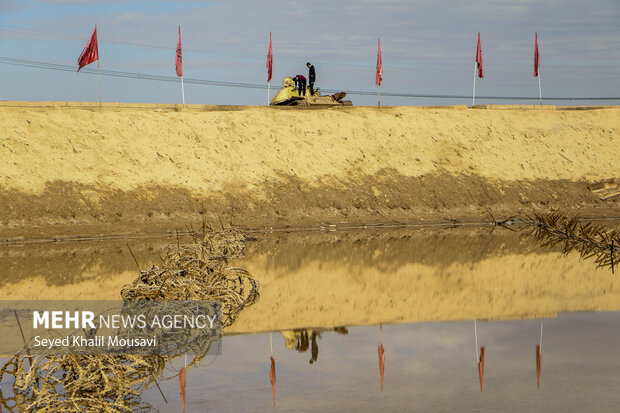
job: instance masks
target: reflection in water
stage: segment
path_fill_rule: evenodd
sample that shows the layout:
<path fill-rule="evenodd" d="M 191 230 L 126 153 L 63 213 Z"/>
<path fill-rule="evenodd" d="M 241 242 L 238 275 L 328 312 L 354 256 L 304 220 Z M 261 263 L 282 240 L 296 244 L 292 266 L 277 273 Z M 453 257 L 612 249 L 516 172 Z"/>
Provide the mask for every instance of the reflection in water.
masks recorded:
<path fill-rule="evenodd" d="M 563 257 L 561 245 L 549 250 L 511 231 L 495 231 L 489 236 L 489 228 L 423 229 L 411 230 L 260 235 L 248 245 L 246 256 L 233 263 L 248 269 L 261 283 L 261 300 L 242 313 L 226 333 L 239 335 L 225 337 L 223 354 L 211 366 L 192 369 L 192 379 L 177 388 L 176 380 L 160 383 L 169 404 L 165 404 L 156 387 L 151 386 L 142 398 L 165 412 L 182 405 L 183 393 L 189 411 L 271 411 L 276 400 L 276 359 L 278 374 L 278 408 L 287 411 L 373 411 L 593 411 L 618 411 L 612 396 L 620 384 L 620 318 L 618 313 L 570 314 L 548 319 L 545 340 L 545 386 L 533 394 L 532 343 L 538 341 L 536 352 L 537 385 L 541 385 L 542 325 L 539 339 L 537 320 L 480 322 L 487 320 L 551 317 L 566 311 L 620 311 L 620 279 L 581 260 L 575 251 Z M 123 244 L 101 243 L 0 248 L 0 298 L 30 299 L 47 298 L 117 298 L 120 287 L 135 278 L 135 265 Z M 279 331 L 284 339 L 271 344 L 269 377 L 272 393 L 266 381 L 266 336 L 255 332 Z M 471 360 L 471 322 L 478 318 L 483 350 L 475 342 L 476 360 Z M 140 262 L 155 262 L 158 248 L 132 248 Z M 427 322 L 440 320 L 471 320 L 466 322 Z M 377 385 L 377 353 L 381 386 Z M 385 354 L 389 356 L 389 370 L 385 371 Z M 377 325 L 380 337 L 377 349 Z"/>
<path fill-rule="evenodd" d="M 540 382 L 542 363 L 542 350 L 543 324 L 543 320 L 541 320 L 540 325 L 540 339 L 539 344 L 536 345 L 536 366 L 537 382 L 537 386 L 539 390 L 540 388 Z"/>
<path fill-rule="evenodd" d="M 241 260 L 243 265 L 259 277 L 263 286 L 262 301 L 242 315 L 230 332 L 239 333 L 292 329 L 301 326 L 361 325 L 444 320 L 538 318 L 568 311 L 601 311 L 620 310 L 620 280 L 608 271 L 596 268 L 590 261 L 579 261 L 579 252 L 573 251 L 564 257 L 561 244 L 552 249 L 540 247 L 532 237 L 525 237 L 519 232 L 496 230 L 489 236 L 489 228 L 458 228 L 450 230 L 438 229 L 401 230 L 386 232 L 345 232 L 329 234 L 297 233 L 261 236 L 258 242 L 250 245 L 248 255 Z"/>
<path fill-rule="evenodd" d="M 537 385 L 538 389 L 540 389 L 540 385 L 541 367 L 542 363 L 541 358 L 541 350 L 540 345 L 536 344 L 536 365 L 537 381 Z"/>
<path fill-rule="evenodd" d="M 272 391 L 273 397 L 273 404 L 275 408 L 276 402 L 276 371 L 275 360 L 272 355 L 270 358 L 271 364 L 270 370 L 269 374 Z"/>
<path fill-rule="evenodd" d="M 186 366 L 181 369 L 181 370 L 179 374 L 179 388 L 182 407 L 182 409 L 183 413 L 185 413 L 186 409 L 186 376 L 187 366 Z"/>
<path fill-rule="evenodd" d="M 381 335 L 380 344 L 378 347 L 379 367 L 380 374 L 381 390 L 382 392 L 383 390 L 384 381 L 385 359 L 385 352 L 383 344 L 383 340 L 382 323 L 380 326 L 380 337 Z"/>
<path fill-rule="evenodd" d="M 290 351 L 283 340 L 273 341 L 274 363 L 277 359 L 278 382 L 277 408 L 282 411 L 310 412 L 397 411 L 427 412 L 432 411 L 521 412 L 525 411 L 580 412 L 617 412 L 617 389 L 620 383 L 620 313 L 572 313 L 545 320 L 545 382 L 539 391 L 533 381 L 535 365 L 531 352 L 535 342 L 540 347 L 540 320 L 525 320 L 477 322 L 480 342 L 486 349 L 484 373 L 484 392 L 480 394 L 480 382 L 476 362 L 471 357 L 474 344 L 472 321 L 382 325 L 383 339 L 380 326 L 350 327 L 346 336 L 323 330 L 319 341 L 321 362 L 311 365 L 295 351 Z M 204 411 L 210 409 L 220 412 L 272 411 L 274 401 L 266 377 L 269 367 L 265 359 L 268 334 L 225 336 L 222 355 L 217 357 L 211 367 L 194 369 L 192 385 L 188 392 L 188 411 Z M 385 369 L 383 392 L 379 386 L 377 374 L 377 341 L 389 359 L 389 369 Z M 145 397 L 163 411 L 169 411 L 152 389 Z M 161 387 L 167 396 L 172 388 L 165 382 Z"/>
<path fill-rule="evenodd" d="M 578 218 L 572 218 L 559 214 L 550 214 L 546 215 L 535 215 L 535 221 L 529 224 L 534 226 L 531 232 L 543 247 L 553 247 L 558 244 L 563 244 L 563 254 L 567 254 L 574 250 L 579 252 L 581 259 L 593 258 L 596 266 L 600 268 L 610 268 L 612 273 L 616 272 L 615 267 L 620 260 L 620 234 L 603 225 L 594 225 L 590 222 L 580 222 Z"/>
<path fill-rule="evenodd" d="M 150 411 L 150 406 L 141 400 L 140 395 L 144 390 L 155 382 L 157 377 L 162 374 L 165 366 L 165 359 L 160 356 L 112 355 L 66 355 L 54 357 L 16 355 L 4 364 L 0 373 L 2 383 L 11 384 L 11 388 L 2 390 L 1 404 L 10 412 L 106 412 Z"/>
<path fill-rule="evenodd" d="M 478 321 L 474 320 L 474 332 L 476 352 L 476 356 L 478 371 L 480 386 L 480 391 L 483 392 L 484 378 L 485 365 L 486 353 L 486 345 L 481 346 L 478 352 L 478 341 L 477 322 Z M 541 318 L 540 325 L 540 337 L 539 342 L 536 346 L 536 365 L 537 387 L 540 388 L 540 382 L 542 361 L 541 360 L 543 324 L 543 320 Z"/>
<path fill-rule="evenodd" d="M 481 393 L 483 391 L 484 375 L 485 360 L 486 348 L 485 346 L 481 346 L 479 354 L 478 369 L 480 385 L 480 389 Z"/>
<path fill-rule="evenodd" d="M 320 338 L 323 331 L 332 331 L 339 334 L 347 335 L 348 331 L 346 327 L 335 327 L 331 329 L 325 329 L 321 328 L 285 330 L 280 332 L 280 333 L 284 339 L 286 347 L 289 349 L 293 349 L 299 352 L 305 352 L 311 347 L 311 358 L 308 363 L 313 364 L 318 360 L 319 349 L 317 340 Z"/>
<path fill-rule="evenodd" d="M 141 393 L 154 383 L 160 388 L 157 379 L 163 379 L 165 366 L 185 353 L 195 354 L 189 366 L 197 366 L 212 345 L 221 335 L 221 327 L 199 330 L 197 338 L 189 331 L 181 329 L 155 331 L 158 354 L 114 354 L 110 351 L 104 354 L 47 354 L 42 357 L 31 357 L 26 339 L 24 339 L 24 351 L 14 355 L 0 370 L 0 377 L 3 383 L 12 383 L 11 392 L 2 392 L 0 403 L 12 412 L 98 412 L 121 413 L 135 411 L 151 411 L 151 406 L 142 402 Z M 187 314 L 175 308 L 176 300 L 216 300 L 222 304 L 220 325 L 229 326 L 235 321 L 241 311 L 259 300 L 258 281 L 248 272 L 242 268 L 226 266 L 228 260 L 239 256 L 244 248 L 244 236 L 233 228 L 216 232 L 210 231 L 200 234 L 192 234 L 192 242 L 171 244 L 164 251 L 161 268 L 152 265 L 146 270 L 140 270 L 140 274 L 132 283 L 121 290 L 124 310 L 135 305 L 131 314 L 146 314 L 152 310 L 157 314 Z M 185 411 L 185 373 L 188 366 L 187 362 L 179 374 L 179 387 L 182 405 Z M 191 310 L 205 314 L 209 313 L 194 305 Z M 163 339 L 171 335 L 181 336 L 182 340 Z M 132 326 L 131 333 L 140 334 L 142 330 Z M 91 328 L 87 335 L 95 336 L 98 330 Z M 153 303 L 161 303 L 156 309 Z"/>
<path fill-rule="evenodd" d="M 248 269 L 261 283 L 261 300 L 246 311 L 227 332 L 233 334 L 292 329 L 309 326 L 325 327 L 448 320 L 525 318 L 548 316 L 567 311 L 620 311 L 620 279 L 607 270 L 597 269 L 589 261 L 580 261 L 578 251 L 563 257 L 561 244 L 552 249 L 542 248 L 531 238 L 524 238 L 521 233 L 497 229 L 490 236 L 488 227 L 460 227 L 455 229 L 437 228 L 410 228 L 390 230 L 338 231 L 332 233 L 298 232 L 271 234 L 255 234 L 256 241 L 247 242 L 246 255 L 230 264 Z M 0 299 L 119 299 L 119 290 L 136 277 L 135 264 L 124 242 L 8 246 L 0 248 Z M 160 240 L 151 246 L 130 245 L 140 263 L 159 262 Z"/>
<path fill-rule="evenodd" d="M 480 383 L 480 391 L 483 391 L 484 376 L 485 358 L 486 350 L 486 346 L 481 346 L 478 352 L 478 344 L 477 323 L 474 319 L 474 331 L 475 341 L 476 355 L 479 379 Z"/>

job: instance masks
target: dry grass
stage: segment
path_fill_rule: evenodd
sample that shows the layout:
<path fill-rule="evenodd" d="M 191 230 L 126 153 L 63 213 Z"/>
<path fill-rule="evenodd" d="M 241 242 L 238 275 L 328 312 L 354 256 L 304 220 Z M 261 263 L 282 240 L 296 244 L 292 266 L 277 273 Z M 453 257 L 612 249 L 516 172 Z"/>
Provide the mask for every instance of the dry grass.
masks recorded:
<path fill-rule="evenodd" d="M 168 355 L 137 356 L 127 355 L 64 355 L 39 357 L 20 354 L 13 356 L 0 370 L 1 382 L 12 382 L 13 397 L 2 397 L 2 407 L 11 412 L 101 412 L 118 413 L 154 410 L 151 406 L 141 401 L 140 396 L 143 391 L 162 377 L 167 363 L 180 356 L 181 351 Z M 140 270 L 140 276 L 131 284 L 120 290 L 123 300 L 214 300 L 222 302 L 223 326 L 230 326 L 244 308 L 256 302 L 259 297 L 259 285 L 257 280 L 245 269 L 227 266 L 229 259 L 243 254 L 245 238 L 243 234 L 232 228 L 220 231 L 204 228 L 202 233 L 192 232 L 192 242 L 182 243 L 178 240 L 164 251 L 161 266 L 151 266 L 148 270 Z M 197 355 L 187 366 L 197 366 L 203 357 Z"/>
<path fill-rule="evenodd" d="M 558 214 L 550 214 L 548 215 L 536 215 L 529 221 L 530 227 L 529 232 L 545 247 L 553 247 L 563 243 L 562 253 L 567 254 L 574 250 L 578 251 L 582 259 L 593 259 L 598 268 L 610 268 L 613 274 L 620 258 L 620 235 L 614 230 L 608 230 L 604 225 L 594 225 L 590 223 L 581 223 L 577 217 L 571 218 Z"/>

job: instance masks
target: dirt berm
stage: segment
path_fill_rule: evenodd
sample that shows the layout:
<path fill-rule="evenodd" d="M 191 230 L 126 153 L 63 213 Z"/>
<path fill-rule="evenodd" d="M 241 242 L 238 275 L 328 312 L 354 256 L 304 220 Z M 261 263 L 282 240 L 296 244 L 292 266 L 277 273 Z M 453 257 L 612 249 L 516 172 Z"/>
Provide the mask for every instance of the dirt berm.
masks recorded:
<path fill-rule="evenodd" d="M 490 209 L 495 216 L 524 215 L 534 212 L 559 211 L 580 216 L 620 216 L 620 195 L 602 200 L 600 192 L 591 192 L 587 186 L 601 180 L 620 177 L 619 146 L 620 108 L 559 108 L 495 107 L 468 109 L 464 107 L 421 108 L 409 107 L 370 108 L 362 107 L 298 110 L 257 107 L 231 107 L 107 104 L 100 108 L 91 104 L 6 102 L 0 103 L 0 240 L 18 237 L 37 238 L 71 234 L 114 233 L 182 228 L 202 222 L 219 225 L 218 220 L 248 227 L 431 220 L 452 219 L 488 219 Z"/>

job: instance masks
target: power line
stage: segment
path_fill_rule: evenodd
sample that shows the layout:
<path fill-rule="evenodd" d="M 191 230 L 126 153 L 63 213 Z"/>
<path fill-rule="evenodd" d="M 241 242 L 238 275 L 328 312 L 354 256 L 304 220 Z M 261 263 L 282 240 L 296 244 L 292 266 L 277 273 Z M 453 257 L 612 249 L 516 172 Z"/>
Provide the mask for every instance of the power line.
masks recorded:
<path fill-rule="evenodd" d="M 76 72 L 77 70 L 75 66 L 5 57 L 0 57 L 0 64 L 4 64 L 16 66 L 70 72 Z M 109 70 L 101 70 L 101 75 L 105 76 L 177 83 L 181 81 L 178 77 Z M 185 83 L 213 86 L 242 88 L 249 89 L 259 89 L 264 90 L 268 87 L 263 84 L 258 84 L 208 80 L 204 79 L 184 78 Z M 420 94 L 410 93 L 383 92 L 384 96 L 408 98 L 460 99 L 470 99 L 471 95 Z M 601 100 L 620 100 L 620 97 L 544 97 L 543 100 L 552 101 L 563 101 L 582 100 L 586 101 Z M 515 96 L 477 96 L 478 99 L 495 100 L 533 100 L 538 101 L 539 97 Z M 345 92 L 349 95 L 370 96 L 375 96 L 377 92 L 371 91 L 358 91 L 354 90 Z M 92 74 L 97 74 L 97 70 L 86 67 L 81 69 L 81 73 Z M 329 93 L 336 93 L 340 91 L 332 89 L 321 89 L 322 92 Z"/>
<path fill-rule="evenodd" d="M 395 70 L 419 70 L 426 67 L 434 67 L 431 71 L 462 72 L 462 63 L 434 63 L 426 61 L 417 61 L 411 64 L 398 63 L 403 60 L 409 60 L 413 58 L 395 58 L 392 64 L 387 64 L 383 66 Z M 0 25 L 0 31 L 19 33 L 29 33 L 50 40 L 50 37 L 61 40 L 84 41 L 85 35 L 40 30 L 11 26 Z M 620 76 L 620 71 L 608 72 L 593 72 L 590 67 L 620 67 L 618 64 L 601 64 L 584 66 L 580 64 L 546 64 L 547 69 L 550 73 L 549 67 L 574 68 L 582 68 L 586 70 L 572 70 L 568 72 L 553 70 L 553 75 L 577 75 L 581 74 L 611 76 Z M 100 37 L 99 42 L 151 49 L 156 49 L 170 51 L 176 50 L 176 44 L 169 46 L 133 42 L 124 40 L 116 40 L 105 37 Z M 211 55 L 250 59 L 264 59 L 264 55 L 236 52 L 221 52 L 185 47 L 184 52 L 205 53 Z M 334 61 L 323 59 L 316 59 L 315 62 L 336 66 L 347 67 L 368 67 L 365 63 L 354 61 Z M 486 64 L 489 67 L 499 68 L 530 67 L 530 64 L 495 64 L 487 59 Z M 285 53 L 279 53 L 277 58 L 288 60 L 299 60 L 298 56 L 289 55 Z M 494 73 L 511 74 L 523 73 L 522 71 L 512 70 L 495 69 Z"/>

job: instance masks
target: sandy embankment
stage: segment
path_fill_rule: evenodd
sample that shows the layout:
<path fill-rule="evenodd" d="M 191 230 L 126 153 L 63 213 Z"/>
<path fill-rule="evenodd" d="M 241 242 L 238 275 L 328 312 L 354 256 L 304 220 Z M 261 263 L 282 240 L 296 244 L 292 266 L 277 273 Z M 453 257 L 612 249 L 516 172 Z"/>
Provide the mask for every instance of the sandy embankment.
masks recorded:
<path fill-rule="evenodd" d="M 83 108 L 77 107 L 50 107 L 4 102 L 0 107 L 0 238 L 100 232 L 114 233 L 157 228 L 177 228 L 203 221 L 217 223 L 219 213 L 224 220 L 247 226 L 309 225 L 324 222 L 352 222 L 483 217 L 489 207 L 497 214 L 522 214 L 537 211 L 562 210 L 581 215 L 619 215 L 619 198 L 602 201 L 587 189 L 587 182 L 620 176 L 618 141 L 620 129 L 620 107 L 591 110 L 545 110 L 440 108 L 347 108 L 312 110 L 283 110 L 255 107 L 209 110 L 197 106 L 176 112 L 172 106 Z"/>

